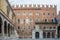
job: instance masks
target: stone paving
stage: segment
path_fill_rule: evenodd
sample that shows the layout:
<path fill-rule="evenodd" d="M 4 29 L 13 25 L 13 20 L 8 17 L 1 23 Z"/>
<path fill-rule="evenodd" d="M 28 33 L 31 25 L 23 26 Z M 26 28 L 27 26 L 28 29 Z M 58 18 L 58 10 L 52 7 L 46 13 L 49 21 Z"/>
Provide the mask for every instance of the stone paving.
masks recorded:
<path fill-rule="evenodd" d="M 42 39 L 23 39 L 15 38 L 13 39 L 6 39 L 9 40 L 60 40 L 60 39 L 55 39 L 57 38 L 53 39 L 52 38 Z"/>
<path fill-rule="evenodd" d="M 7 38 L 5 39 L 4 38 L 0 39 L 1 40 L 60 40 L 60 38 L 51 38 L 39 39 L 35 39 L 27 38 L 21 39 L 23 38 L 19 39 L 21 38 Z"/>

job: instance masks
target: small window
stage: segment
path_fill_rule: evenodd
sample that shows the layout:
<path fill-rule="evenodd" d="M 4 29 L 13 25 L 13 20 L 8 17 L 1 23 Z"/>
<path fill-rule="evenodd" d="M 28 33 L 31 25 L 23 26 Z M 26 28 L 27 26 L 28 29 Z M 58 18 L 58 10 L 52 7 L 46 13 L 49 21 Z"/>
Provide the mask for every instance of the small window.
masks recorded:
<path fill-rule="evenodd" d="M 50 15 L 50 13 L 47 14 Z"/>
<path fill-rule="evenodd" d="M 24 20 L 22 19 L 20 19 L 20 23 L 23 24 L 24 22 Z"/>
<path fill-rule="evenodd" d="M 29 28 L 27 29 L 30 29 L 30 25 Z"/>
<path fill-rule="evenodd" d="M 20 23 L 20 19 L 18 19 L 18 23 Z"/>
<path fill-rule="evenodd" d="M 45 22 L 47 22 L 47 19 L 45 19 Z"/>
<path fill-rule="evenodd" d="M 54 12 L 52 15 L 54 16 Z"/>
<path fill-rule="evenodd" d="M 24 28 L 25 30 L 25 27 Z"/>
<path fill-rule="evenodd" d="M 42 14 L 45 15 L 45 13 Z"/>
<path fill-rule="evenodd" d="M 18 29 L 20 29 L 20 26 L 18 26 Z"/>
<path fill-rule="evenodd" d="M 32 14 L 32 12 L 29 12 L 30 17 Z"/>
<path fill-rule="evenodd" d="M 40 18 L 36 18 L 35 22 L 36 20 L 36 22 L 40 22 Z"/>
<path fill-rule="evenodd" d="M 45 25 L 43 29 L 46 29 Z"/>
<path fill-rule="evenodd" d="M 17 15 L 20 15 L 20 12 L 17 12 Z"/>
<path fill-rule="evenodd" d="M 26 14 L 26 12 L 23 12 L 24 17 Z"/>
<path fill-rule="evenodd" d="M 49 28 L 52 29 L 52 27 Z"/>
<path fill-rule="evenodd" d="M 21 31 L 24 32 L 24 30 Z"/>
<path fill-rule="evenodd" d="M 53 23 L 53 18 L 52 21 Z"/>
<path fill-rule="evenodd" d="M 32 18 L 30 18 L 30 22 L 32 22 Z"/>
<path fill-rule="evenodd" d="M 37 11 L 36 16 L 39 16 L 39 13 Z"/>
<path fill-rule="evenodd" d="M 34 28 L 35 30 L 35 25 Z"/>
<path fill-rule="evenodd" d="M 53 29 L 56 29 L 56 27 L 53 27 Z"/>

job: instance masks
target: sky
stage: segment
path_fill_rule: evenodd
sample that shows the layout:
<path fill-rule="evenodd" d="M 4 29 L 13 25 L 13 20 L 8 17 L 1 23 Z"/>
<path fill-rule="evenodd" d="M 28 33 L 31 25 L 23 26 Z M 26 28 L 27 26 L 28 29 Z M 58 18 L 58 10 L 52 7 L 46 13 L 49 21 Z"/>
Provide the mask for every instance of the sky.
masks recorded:
<path fill-rule="evenodd" d="M 47 5 L 45 4 L 50 5 L 57 5 L 57 11 L 59 11 L 60 9 L 60 0 L 9 0 L 10 4 L 13 5 L 20 4 L 18 5 L 23 4 L 40 4 Z"/>

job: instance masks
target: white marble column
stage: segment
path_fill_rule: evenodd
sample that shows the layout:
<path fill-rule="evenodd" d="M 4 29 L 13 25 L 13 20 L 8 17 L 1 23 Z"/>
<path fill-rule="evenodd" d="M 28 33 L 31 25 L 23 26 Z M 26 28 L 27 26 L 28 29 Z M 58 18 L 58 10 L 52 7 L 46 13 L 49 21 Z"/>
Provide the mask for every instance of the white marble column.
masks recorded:
<path fill-rule="evenodd" d="M 7 37 L 8 35 L 8 22 L 7 24 Z"/>
<path fill-rule="evenodd" d="M 2 37 L 4 37 L 4 22 L 2 21 L 3 22 L 2 25 Z"/>
<path fill-rule="evenodd" d="M 56 29 L 55 38 L 57 38 L 57 27 Z"/>
<path fill-rule="evenodd" d="M 43 39 L 43 31 L 41 29 L 39 33 L 41 34 L 39 34 L 41 39 L 42 37 Z"/>
<path fill-rule="evenodd" d="M 32 31 L 32 39 L 35 39 L 35 33 L 36 32 Z"/>
<path fill-rule="evenodd" d="M 46 33 L 46 39 L 47 37 L 47 31 Z"/>
<path fill-rule="evenodd" d="M 50 32 L 50 38 L 52 38 L 52 32 Z"/>

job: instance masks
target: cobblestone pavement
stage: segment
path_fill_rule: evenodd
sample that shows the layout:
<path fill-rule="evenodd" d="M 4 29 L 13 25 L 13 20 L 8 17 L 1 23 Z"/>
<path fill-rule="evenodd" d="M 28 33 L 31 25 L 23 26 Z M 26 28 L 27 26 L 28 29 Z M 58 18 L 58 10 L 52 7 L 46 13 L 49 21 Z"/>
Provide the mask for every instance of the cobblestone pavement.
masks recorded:
<path fill-rule="evenodd" d="M 60 40 L 60 37 L 59 39 L 55 38 L 54 39 L 50 38 L 42 39 L 31 39 L 27 38 L 29 39 L 25 39 L 15 38 L 9 38 L 7 39 L 0 39 L 1 40 Z"/>
<path fill-rule="evenodd" d="M 60 39 L 55 39 L 57 38 L 53 39 L 49 38 L 50 39 L 23 39 L 15 38 L 13 39 L 6 39 L 9 40 L 60 40 Z"/>

